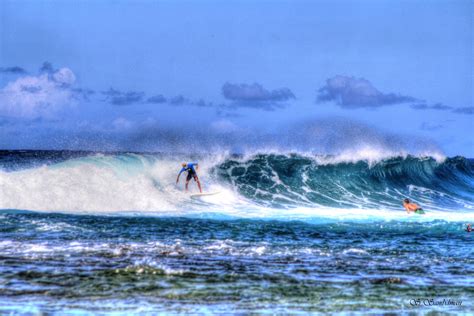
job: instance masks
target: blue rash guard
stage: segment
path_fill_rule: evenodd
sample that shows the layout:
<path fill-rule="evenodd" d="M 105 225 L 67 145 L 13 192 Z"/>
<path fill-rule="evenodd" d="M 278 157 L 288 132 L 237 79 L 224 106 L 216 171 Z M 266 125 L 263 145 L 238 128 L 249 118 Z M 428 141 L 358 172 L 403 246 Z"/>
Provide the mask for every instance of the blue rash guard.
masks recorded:
<path fill-rule="evenodd" d="M 189 181 L 193 176 L 197 176 L 196 170 L 195 170 L 194 166 L 198 165 L 198 163 L 196 162 L 191 162 L 193 163 L 188 163 L 185 168 L 184 166 L 180 171 L 179 174 L 180 176 L 182 172 L 188 171 L 188 173 L 187 180 Z"/>

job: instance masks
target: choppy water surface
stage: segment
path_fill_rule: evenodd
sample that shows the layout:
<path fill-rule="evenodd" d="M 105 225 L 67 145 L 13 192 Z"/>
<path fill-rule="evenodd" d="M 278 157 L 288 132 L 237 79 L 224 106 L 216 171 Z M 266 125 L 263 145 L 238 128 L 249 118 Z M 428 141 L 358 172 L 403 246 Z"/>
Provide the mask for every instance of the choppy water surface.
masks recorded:
<path fill-rule="evenodd" d="M 427 312 L 470 313 L 474 308 L 474 234 L 464 231 L 466 223 L 474 223 L 474 160 L 465 158 L 394 156 L 372 159 L 287 153 L 257 153 L 243 156 L 212 154 L 199 157 L 167 154 L 70 152 L 65 151 L 0 151 L 0 313 L 152 313 L 263 313 L 323 312 L 396 313 Z M 200 160 L 199 175 L 205 191 L 221 191 L 216 195 L 193 200 L 175 181 L 181 161 Z M 407 215 L 401 205 L 401 199 L 408 197 L 425 208 L 426 215 Z"/>
<path fill-rule="evenodd" d="M 426 223 L 408 222 L 376 222 L 369 224 L 344 222 L 319 224 L 258 220 L 226 220 L 169 218 L 119 217 L 3 212 L 1 216 L 0 241 L 0 311 L 34 311 L 146 312 L 232 312 L 267 311 L 275 312 L 306 311 L 420 311 L 433 310 L 457 312 L 472 311 L 474 295 L 474 234 L 464 233 L 462 224 L 436 221 Z M 450 299 L 463 302 L 461 306 L 412 306 L 411 300 L 418 299 Z"/>

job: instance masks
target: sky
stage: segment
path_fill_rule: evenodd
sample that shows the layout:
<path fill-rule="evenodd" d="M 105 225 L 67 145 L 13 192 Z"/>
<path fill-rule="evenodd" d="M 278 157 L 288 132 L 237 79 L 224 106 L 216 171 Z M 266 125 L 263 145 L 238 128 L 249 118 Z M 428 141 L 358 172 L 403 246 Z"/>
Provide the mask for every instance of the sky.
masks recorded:
<path fill-rule="evenodd" d="M 408 152 L 436 148 L 448 156 L 461 155 L 474 158 L 474 128 L 473 39 L 474 3 L 468 0 L 406 1 L 345 0 L 314 1 L 24 1 L 0 1 L 0 149 L 69 149 L 158 151 L 178 142 L 190 150 L 189 142 L 205 148 L 214 144 L 237 144 L 230 150 L 238 150 L 245 142 L 262 147 L 277 146 L 281 142 L 291 147 L 292 140 L 301 147 L 323 151 L 329 147 L 318 147 L 321 143 L 332 144 L 332 148 L 341 148 L 339 142 L 365 144 L 378 140 L 386 145 L 403 144 Z"/>

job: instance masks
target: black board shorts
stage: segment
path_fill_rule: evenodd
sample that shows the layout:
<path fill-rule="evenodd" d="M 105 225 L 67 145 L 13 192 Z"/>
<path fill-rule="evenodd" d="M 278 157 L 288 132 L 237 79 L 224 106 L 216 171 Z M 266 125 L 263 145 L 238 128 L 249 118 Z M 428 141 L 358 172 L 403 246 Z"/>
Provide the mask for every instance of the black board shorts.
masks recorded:
<path fill-rule="evenodd" d="M 196 181 L 197 178 L 197 175 L 195 171 L 191 169 L 188 172 L 186 179 L 186 181 L 190 181 L 193 177 Z"/>
<path fill-rule="evenodd" d="M 424 210 L 421 208 L 417 208 L 414 212 L 414 213 L 419 214 L 425 214 Z"/>

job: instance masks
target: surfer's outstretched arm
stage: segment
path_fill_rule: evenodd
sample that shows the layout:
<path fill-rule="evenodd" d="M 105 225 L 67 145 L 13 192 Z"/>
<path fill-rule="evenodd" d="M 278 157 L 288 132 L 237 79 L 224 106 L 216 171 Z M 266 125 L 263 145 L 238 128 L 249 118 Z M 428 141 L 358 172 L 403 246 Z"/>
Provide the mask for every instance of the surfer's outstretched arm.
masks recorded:
<path fill-rule="evenodd" d="M 180 182 L 179 181 L 180 176 L 183 171 L 185 171 L 185 168 L 182 168 L 179 173 L 176 180 L 176 183 Z"/>

